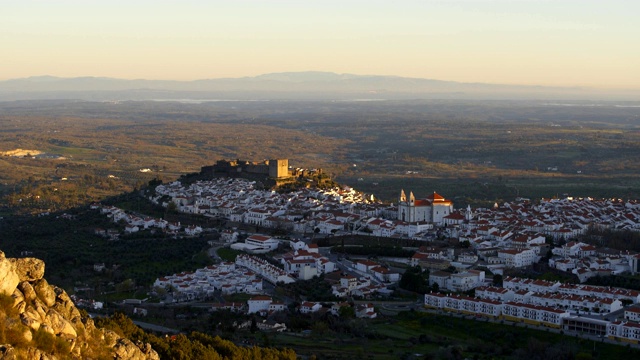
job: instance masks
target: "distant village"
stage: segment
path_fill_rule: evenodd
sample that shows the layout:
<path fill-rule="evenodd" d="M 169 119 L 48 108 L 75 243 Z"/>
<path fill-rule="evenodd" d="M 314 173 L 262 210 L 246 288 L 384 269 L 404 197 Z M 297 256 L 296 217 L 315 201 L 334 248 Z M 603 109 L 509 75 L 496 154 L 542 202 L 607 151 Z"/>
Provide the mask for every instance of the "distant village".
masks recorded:
<path fill-rule="evenodd" d="M 228 247 L 244 252 L 232 262 L 159 278 L 153 286 L 172 289 L 175 301 L 189 301 L 220 290 L 223 294 L 244 293 L 254 296 L 245 304 L 219 305 L 235 310 L 265 315 L 285 309 L 286 305 L 264 294 L 262 280 L 275 285 L 310 279 L 321 274 L 331 283 L 333 295 L 345 299 L 354 297 L 366 299 L 375 294 L 390 294 L 389 288 L 400 280 L 401 274 L 369 259 L 355 259 L 337 264 L 309 240 L 309 236 L 363 235 L 414 240 L 423 243 L 409 259 L 394 259 L 429 270 L 429 284 L 440 290 L 424 295 L 424 306 L 428 308 L 560 328 L 634 342 L 640 339 L 640 293 L 634 290 L 535 280 L 506 276 L 499 288 L 485 272 L 502 275 L 508 269 L 528 268 L 542 260 L 551 268 L 574 276 L 582 283 L 594 276 L 640 272 L 640 254 L 597 247 L 573 240 L 591 228 L 640 231 L 640 202 L 628 200 L 579 198 L 543 199 L 534 202 L 523 198 L 485 208 L 455 209 L 453 202 L 434 192 L 420 199 L 400 189 L 397 203 L 384 204 L 347 186 L 324 189 L 305 187 L 289 192 L 262 189 L 253 178 L 219 176 L 186 185 L 178 181 L 157 186 L 149 200 L 164 207 L 172 206 L 180 212 L 227 220 L 231 223 L 252 225 L 264 230 L 246 237 L 243 242 L 234 228 L 224 230 L 220 238 Z M 95 208 L 117 221 L 126 221 L 125 232 L 131 233 L 150 228 L 186 236 L 197 236 L 203 229 L 128 214 L 118 209 L 94 204 Z M 329 310 L 317 302 L 307 301 L 298 308 L 299 312 L 336 311 L 347 303 L 337 303 Z M 267 164 L 257 172 L 283 178 L 283 160 Z M 374 307 L 359 305 L 355 313 L 360 317 L 375 317 Z M 291 235 L 288 240 L 264 234 L 275 229 Z M 99 229 L 101 236 L 117 236 L 112 231 Z M 266 261 L 263 254 L 268 254 L 273 261 Z M 225 164 L 227 172 L 235 170 Z M 442 246 L 443 238 L 450 246 Z"/>

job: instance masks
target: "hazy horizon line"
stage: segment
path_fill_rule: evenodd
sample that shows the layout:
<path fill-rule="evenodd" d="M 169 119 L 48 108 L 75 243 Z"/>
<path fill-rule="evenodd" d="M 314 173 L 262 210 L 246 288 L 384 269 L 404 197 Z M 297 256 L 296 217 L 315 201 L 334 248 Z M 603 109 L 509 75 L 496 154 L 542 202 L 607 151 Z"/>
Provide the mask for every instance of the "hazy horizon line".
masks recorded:
<path fill-rule="evenodd" d="M 543 88 L 597 90 L 626 91 L 640 91 L 640 88 L 628 87 L 603 86 L 587 85 L 550 85 L 526 83 L 487 82 L 471 81 L 447 80 L 436 78 L 417 77 L 385 74 L 375 74 L 369 73 L 363 74 L 344 72 L 340 72 L 317 70 L 308 70 L 304 71 L 278 71 L 262 73 L 255 75 L 230 76 L 210 77 L 202 77 L 185 79 L 165 78 L 144 78 L 140 77 L 130 78 L 113 76 L 93 75 L 64 76 L 48 74 L 33 75 L 22 77 L 4 78 L 0 78 L 0 82 L 17 81 L 39 78 L 70 79 L 98 79 L 128 81 L 193 82 L 211 80 L 234 80 L 258 78 L 265 75 L 288 74 L 303 74 L 307 73 L 326 74 L 330 74 L 340 76 L 351 76 L 364 78 L 369 77 L 394 78 L 401 79 L 412 79 L 445 82 L 461 84 L 477 84 L 507 86 L 537 87 Z"/>

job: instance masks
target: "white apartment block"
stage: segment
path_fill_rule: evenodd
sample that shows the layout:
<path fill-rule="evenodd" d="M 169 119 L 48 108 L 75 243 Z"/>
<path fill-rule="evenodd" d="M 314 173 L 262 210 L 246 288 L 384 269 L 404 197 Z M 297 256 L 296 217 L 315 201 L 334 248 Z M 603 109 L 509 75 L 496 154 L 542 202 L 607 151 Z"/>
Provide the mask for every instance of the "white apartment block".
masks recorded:
<path fill-rule="evenodd" d="M 236 257 L 236 265 L 247 268 L 255 272 L 266 280 L 274 284 L 281 282 L 286 284 L 294 282 L 296 281 L 289 276 L 285 271 L 269 263 L 265 260 L 248 255 L 242 254 Z"/>
<path fill-rule="evenodd" d="M 640 340 L 640 324 L 632 322 L 624 321 L 616 321 L 608 324 L 607 329 L 607 336 L 611 339 L 615 339 L 617 338 L 624 341 L 635 343 L 637 344 Z"/>
<path fill-rule="evenodd" d="M 426 307 L 438 308 L 443 310 L 477 315 L 482 316 L 501 317 L 510 321 L 523 322 L 557 328 L 562 327 L 562 319 L 569 316 L 569 310 L 512 302 L 503 303 L 495 300 L 471 298 L 465 296 L 455 295 L 447 295 L 436 293 L 425 294 L 424 303 Z"/>
<path fill-rule="evenodd" d="M 506 249 L 498 251 L 498 258 L 502 260 L 506 267 L 512 267 L 517 268 L 529 266 L 538 261 L 538 257 L 533 249 Z"/>
<path fill-rule="evenodd" d="M 640 307 L 631 307 L 624 310 L 624 318 L 631 321 L 640 322 Z"/>

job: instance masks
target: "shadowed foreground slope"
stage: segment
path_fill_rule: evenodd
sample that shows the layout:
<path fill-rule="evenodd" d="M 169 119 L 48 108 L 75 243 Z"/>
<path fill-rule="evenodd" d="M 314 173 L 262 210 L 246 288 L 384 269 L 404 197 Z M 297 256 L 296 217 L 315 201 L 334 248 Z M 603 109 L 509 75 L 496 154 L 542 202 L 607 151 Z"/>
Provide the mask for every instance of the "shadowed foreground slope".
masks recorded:
<path fill-rule="evenodd" d="M 132 320 L 121 314 L 117 314 L 110 318 L 97 320 L 96 324 L 83 312 L 79 311 L 64 290 L 50 284 L 43 278 L 45 266 L 44 261 L 33 258 L 6 258 L 4 253 L 0 250 L 0 360 L 9 359 L 38 359 L 43 360 L 66 359 L 115 359 L 119 360 L 200 359 L 261 359 L 292 360 L 297 358 L 295 352 L 289 349 L 260 348 L 256 347 L 249 348 L 239 347 L 229 341 L 199 333 L 163 338 L 146 333 L 133 324 Z"/>

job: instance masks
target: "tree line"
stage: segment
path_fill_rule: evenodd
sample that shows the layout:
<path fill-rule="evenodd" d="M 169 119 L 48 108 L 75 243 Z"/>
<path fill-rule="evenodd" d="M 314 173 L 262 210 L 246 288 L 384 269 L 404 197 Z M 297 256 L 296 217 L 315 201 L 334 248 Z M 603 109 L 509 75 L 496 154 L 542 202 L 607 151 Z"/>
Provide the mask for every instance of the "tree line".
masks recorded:
<path fill-rule="evenodd" d="M 134 342 L 140 341 L 144 343 L 149 343 L 154 350 L 158 353 L 161 359 L 181 360 L 198 359 L 206 360 L 243 359 L 268 360 L 296 360 L 296 353 L 290 349 L 283 349 L 256 347 L 241 347 L 228 340 L 198 332 L 161 337 L 145 332 L 134 324 L 131 319 L 119 312 L 108 318 L 98 318 L 94 320 L 98 327 L 109 329 Z"/>

